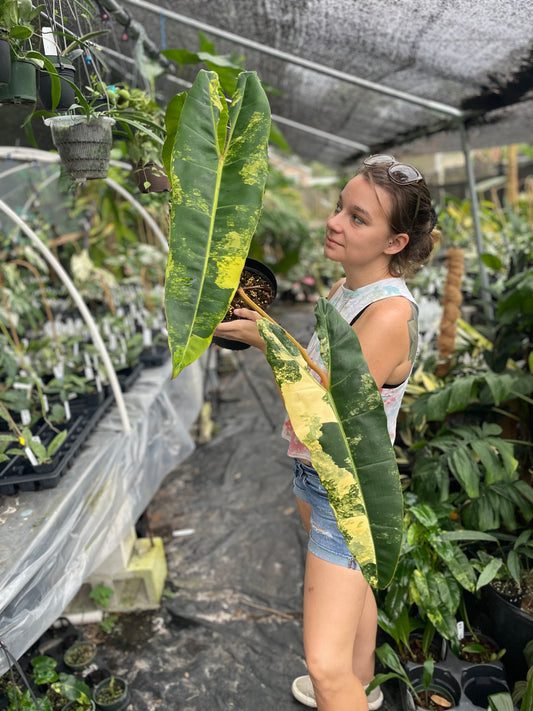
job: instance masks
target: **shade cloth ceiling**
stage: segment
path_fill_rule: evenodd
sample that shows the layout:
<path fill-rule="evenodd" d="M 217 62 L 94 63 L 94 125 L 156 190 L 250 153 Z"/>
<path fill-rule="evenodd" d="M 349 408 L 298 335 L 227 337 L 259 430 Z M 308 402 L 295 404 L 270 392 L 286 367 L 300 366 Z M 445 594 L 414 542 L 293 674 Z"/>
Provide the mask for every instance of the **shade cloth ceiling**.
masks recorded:
<path fill-rule="evenodd" d="M 160 47 L 198 49 L 198 27 L 183 24 L 172 13 L 321 66 L 420 98 L 433 100 L 464 112 L 469 143 L 473 148 L 533 141 L 533 25 L 530 0 L 345 0 L 162 0 L 152 3 L 141 0 L 124 0 L 121 5 L 144 26 L 148 37 Z M 280 92 L 269 96 L 273 115 L 331 135 L 332 139 L 314 135 L 303 129 L 278 123 L 293 150 L 306 159 L 318 159 L 336 167 L 361 153 L 339 139 L 367 145 L 372 152 L 402 146 L 403 151 L 420 153 L 461 148 L 454 117 L 336 78 L 203 30 L 214 43 L 217 52 L 244 56 L 246 69 L 257 71 L 261 79 Z M 171 11 L 163 16 L 155 8 Z"/>
<path fill-rule="evenodd" d="M 102 6 L 111 8 L 112 22 L 142 26 L 146 43 L 156 51 L 173 48 L 197 50 L 200 29 L 214 44 L 217 53 L 243 56 L 246 69 L 257 71 L 260 78 L 278 91 L 269 95 L 273 115 L 295 154 L 336 167 L 355 161 L 362 153 L 396 149 L 400 153 L 427 153 L 461 149 L 458 121 L 464 120 L 470 147 L 482 147 L 532 141 L 533 111 L 533 26 L 530 0 L 294 0 L 121 0 L 101 0 Z M 180 68 L 173 62 L 166 73 L 157 79 L 158 94 L 167 99 L 194 78 L 199 66 Z M 359 81 L 443 105 L 445 110 L 435 110 L 358 85 Z M 127 42 L 119 50 L 130 69 Z"/>

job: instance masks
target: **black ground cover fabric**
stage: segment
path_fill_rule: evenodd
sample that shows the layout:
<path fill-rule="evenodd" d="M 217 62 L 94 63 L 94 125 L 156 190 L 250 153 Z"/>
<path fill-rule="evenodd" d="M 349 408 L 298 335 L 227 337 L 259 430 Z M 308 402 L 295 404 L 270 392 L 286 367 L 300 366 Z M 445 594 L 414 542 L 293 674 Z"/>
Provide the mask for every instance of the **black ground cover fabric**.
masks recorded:
<path fill-rule="evenodd" d="M 280 431 L 284 413 L 270 370 L 260 352 L 250 349 L 228 357 L 227 352 L 217 354 L 221 375 L 217 387 L 208 388 L 207 396 L 212 403 L 215 431 L 210 441 L 197 447 L 192 456 L 169 475 L 150 505 L 146 517 L 150 533 L 164 537 L 168 569 L 167 586 L 160 611 L 121 617 L 122 633 L 113 633 L 100 642 L 103 657 L 115 673 L 123 673 L 132 685 L 130 708 L 141 711 L 163 708 L 182 711 L 211 711 L 221 709 L 296 711 L 305 708 L 293 699 L 290 688 L 293 677 L 305 673 L 302 639 L 302 595 L 306 545 L 306 536 L 298 515 L 292 491 L 292 469 Z M 302 343 L 306 343 L 314 323 L 311 306 L 296 307 L 275 317 Z M 394 685 L 386 689 L 385 710 L 400 708 Z"/>

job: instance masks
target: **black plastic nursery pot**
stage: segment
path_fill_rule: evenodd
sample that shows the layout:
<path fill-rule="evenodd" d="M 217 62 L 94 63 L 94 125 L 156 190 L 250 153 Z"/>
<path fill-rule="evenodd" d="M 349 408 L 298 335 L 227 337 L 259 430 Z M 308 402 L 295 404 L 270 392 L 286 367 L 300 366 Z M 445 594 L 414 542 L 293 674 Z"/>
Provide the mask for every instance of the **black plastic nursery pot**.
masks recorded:
<path fill-rule="evenodd" d="M 108 172 L 112 139 L 112 127 L 115 119 L 105 116 L 92 116 L 88 122 L 85 117 L 65 115 L 45 119 L 45 123 L 51 127 L 52 139 L 59 153 L 63 167 L 69 178 L 76 183 L 86 180 L 105 178 Z"/>
<path fill-rule="evenodd" d="M 494 694 L 501 693 L 508 693 L 509 689 L 503 669 L 493 665 L 478 665 L 464 671 L 461 680 L 461 684 L 464 696 L 475 706 L 485 709 L 489 706 L 488 697 Z"/>
<path fill-rule="evenodd" d="M 247 258 L 241 274 L 240 285 L 251 299 L 265 311 L 275 299 L 277 292 L 277 281 L 275 276 L 271 269 L 263 263 L 252 258 Z M 212 340 L 215 345 L 231 350 L 243 350 L 250 347 L 248 344 L 238 341 L 215 336 Z M 235 294 L 224 320 L 224 321 L 234 320 L 233 309 L 242 307 L 249 308 L 242 300 L 238 294 Z"/>
<path fill-rule="evenodd" d="M 0 103 L 35 103 L 37 99 L 37 74 L 36 65 L 29 60 L 17 59 L 11 62 L 9 82 L 5 85 L 0 87 Z"/>
<path fill-rule="evenodd" d="M 9 42 L 4 37 L 0 37 L 0 87 L 8 85 L 10 80 L 11 72 L 11 55 Z"/>
<path fill-rule="evenodd" d="M 39 97 L 45 109 L 49 110 L 66 111 L 76 102 L 76 95 L 74 89 L 64 79 L 74 82 L 75 74 L 75 69 L 73 65 L 64 63 L 53 63 L 59 76 L 60 86 L 60 97 L 57 106 L 53 108 L 52 95 L 52 77 L 48 72 L 41 70 L 39 73 Z"/>
<path fill-rule="evenodd" d="M 516 681 L 526 678 L 527 670 L 527 664 L 523 652 L 526 645 L 533 637 L 533 615 L 522 610 L 518 607 L 505 599 L 488 584 L 481 589 L 481 599 L 479 603 L 477 613 L 479 617 L 477 624 L 495 639 L 500 646 L 506 650 L 502 660 L 506 670 L 509 682 L 512 686 Z"/>
<path fill-rule="evenodd" d="M 459 683 L 453 674 L 444 669 L 435 668 L 428 695 L 433 704 L 431 707 L 435 711 L 447 711 L 448 708 L 454 708 L 459 705 L 461 697 L 461 689 Z M 407 672 L 410 680 L 415 690 L 424 701 L 425 698 L 425 690 L 422 682 L 423 672 L 423 666 L 418 666 L 411 669 Z M 409 688 L 404 684 L 402 684 L 402 701 L 403 711 L 416 711 L 417 709 L 430 708 L 429 706 L 421 706 L 417 704 Z M 439 696 L 447 701 L 447 705 L 440 706 L 438 703 Z"/>
<path fill-rule="evenodd" d="M 122 677 L 112 676 L 97 684 L 94 690 L 93 695 L 97 709 L 104 711 L 118 711 L 126 706 L 128 699 L 128 687 L 127 683 Z"/>
<path fill-rule="evenodd" d="M 65 665 L 73 671 L 80 671 L 86 668 L 92 663 L 96 656 L 96 645 L 92 642 L 84 640 L 80 640 L 66 650 L 63 659 Z"/>

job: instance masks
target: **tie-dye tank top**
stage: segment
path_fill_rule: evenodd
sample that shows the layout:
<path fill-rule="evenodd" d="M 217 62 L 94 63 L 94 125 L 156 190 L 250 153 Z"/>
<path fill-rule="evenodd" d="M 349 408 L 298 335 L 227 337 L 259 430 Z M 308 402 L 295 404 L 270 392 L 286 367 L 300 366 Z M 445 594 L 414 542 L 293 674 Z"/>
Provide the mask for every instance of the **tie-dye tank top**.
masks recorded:
<path fill-rule="evenodd" d="M 349 324 L 367 307 L 374 302 L 393 296 L 402 296 L 406 298 L 416 306 L 416 302 L 406 285 L 404 280 L 400 278 L 388 278 L 368 285 L 354 291 L 347 289 L 343 283 L 331 297 L 331 303 Z M 381 387 L 381 393 L 386 414 L 389 435 L 393 444 L 396 433 L 396 423 L 402 399 L 407 386 L 408 378 L 396 387 Z M 289 441 L 288 456 L 306 460 L 310 460 L 310 452 L 297 438 L 287 416 L 282 431 L 282 437 Z M 320 354 L 320 345 L 317 337 L 314 333 L 308 345 L 307 351 L 312 361 L 324 367 Z"/>

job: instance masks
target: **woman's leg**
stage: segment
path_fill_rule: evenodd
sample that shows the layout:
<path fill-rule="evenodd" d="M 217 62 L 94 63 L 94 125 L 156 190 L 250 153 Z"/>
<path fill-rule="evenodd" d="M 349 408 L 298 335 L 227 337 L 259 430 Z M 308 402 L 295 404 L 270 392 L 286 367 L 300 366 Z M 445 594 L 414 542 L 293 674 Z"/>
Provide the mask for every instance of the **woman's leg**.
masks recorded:
<path fill-rule="evenodd" d="M 362 618 L 367 606 L 366 601 L 370 589 L 360 571 L 330 563 L 308 552 L 306 566 L 304 594 L 304 646 L 307 664 L 314 688 L 319 711 L 363 711 L 368 709 L 366 695 L 361 682 L 354 672 L 354 653 L 357 646 L 356 637 L 369 626 Z"/>
<path fill-rule="evenodd" d="M 375 672 L 375 653 L 377 629 L 377 607 L 374 595 L 372 589 L 367 584 L 367 590 L 365 598 L 363 611 L 360 619 L 354 646 L 353 661 L 353 671 L 360 681 L 366 686 L 373 680 Z"/>

